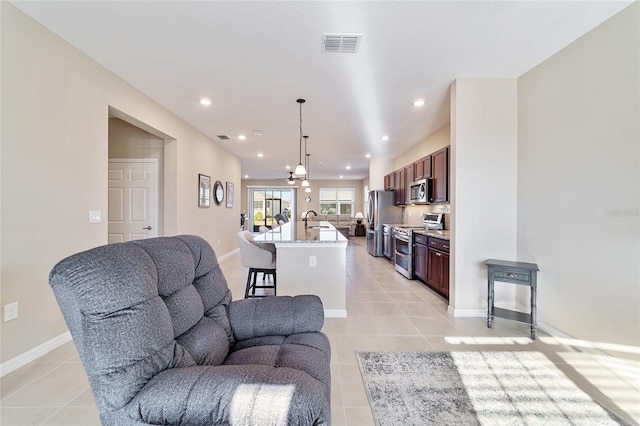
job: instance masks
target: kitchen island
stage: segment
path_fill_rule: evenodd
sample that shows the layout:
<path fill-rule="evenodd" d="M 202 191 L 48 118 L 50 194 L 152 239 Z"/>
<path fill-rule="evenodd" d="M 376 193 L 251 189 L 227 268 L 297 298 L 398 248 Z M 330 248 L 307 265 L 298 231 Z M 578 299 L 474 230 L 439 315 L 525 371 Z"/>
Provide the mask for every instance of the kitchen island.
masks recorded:
<path fill-rule="evenodd" d="M 267 232 L 256 236 L 254 242 L 258 244 L 263 243 L 273 243 L 276 248 L 277 295 L 286 295 L 315 294 L 322 300 L 326 317 L 346 317 L 346 250 L 348 239 L 330 223 L 325 221 L 315 222 L 309 221 L 306 228 L 304 222 L 290 222 Z"/>

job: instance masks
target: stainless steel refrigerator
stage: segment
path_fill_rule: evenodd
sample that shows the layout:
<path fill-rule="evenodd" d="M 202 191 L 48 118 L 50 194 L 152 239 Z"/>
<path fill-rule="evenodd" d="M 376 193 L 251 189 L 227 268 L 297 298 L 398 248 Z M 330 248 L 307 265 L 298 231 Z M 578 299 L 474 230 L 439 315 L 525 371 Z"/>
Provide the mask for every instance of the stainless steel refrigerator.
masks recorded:
<path fill-rule="evenodd" d="M 394 204 L 394 195 L 393 191 L 374 190 L 369 192 L 367 199 L 367 206 L 366 210 L 367 214 L 367 251 L 373 256 L 379 257 L 383 255 L 382 241 L 383 237 L 383 223 L 394 224 L 401 223 L 402 213 L 402 209 Z"/>

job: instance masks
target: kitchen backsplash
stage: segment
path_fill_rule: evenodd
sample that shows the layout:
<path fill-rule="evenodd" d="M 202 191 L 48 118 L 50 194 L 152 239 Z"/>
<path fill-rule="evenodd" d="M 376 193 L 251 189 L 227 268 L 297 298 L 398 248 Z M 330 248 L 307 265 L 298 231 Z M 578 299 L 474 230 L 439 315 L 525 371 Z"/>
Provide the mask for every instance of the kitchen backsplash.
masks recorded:
<path fill-rule="evenodd" d="M 448 230 L 450 227 L 450 203 L 442 203 L 440 204 L 418 205 L 403 207 L 403 223 L 410 225 L 420 226 L 423 224 L 422 219 L 422 215 L 425 213 L 444 213 L 444 228 Z"/>

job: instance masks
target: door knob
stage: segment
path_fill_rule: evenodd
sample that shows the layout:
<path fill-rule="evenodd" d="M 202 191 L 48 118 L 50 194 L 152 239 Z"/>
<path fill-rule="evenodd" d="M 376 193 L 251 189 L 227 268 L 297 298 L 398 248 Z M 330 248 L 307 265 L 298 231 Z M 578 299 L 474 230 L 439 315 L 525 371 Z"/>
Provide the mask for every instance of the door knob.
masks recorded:
<path fill-rule="evenodd" d="M 148 226 L 141 229 L 145 230 L 152 230 L 152 227 L 150 226 Z"/>

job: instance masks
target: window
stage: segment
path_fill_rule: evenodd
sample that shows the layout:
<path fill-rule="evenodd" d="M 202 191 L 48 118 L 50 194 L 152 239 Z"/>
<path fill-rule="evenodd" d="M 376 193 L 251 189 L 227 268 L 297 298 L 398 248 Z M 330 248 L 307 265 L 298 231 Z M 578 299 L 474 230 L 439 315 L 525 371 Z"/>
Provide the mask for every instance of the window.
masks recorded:
<path fill-rule="evenodd" d="M 351 216 L 354 216 L 355 194 L 355 190 L 352 188 L 321 188 L 319 192 L 320 214 L 343 214 Z"/>
<path fill-rule="evenodd" d="M 251 227 L 247 227 L 254 232 L 259 232 L 259 225 L 270 227 L 274 225 L 274 216 L 279 213 L 285 215 L 290 219 L 292 215 L 293 202 L 292 201 L 295 197 L 294 189 L 281 189 L 277 188 L 250 188 L 250 194 L 249 207 L 253 214 L 250 218 Z"/>

